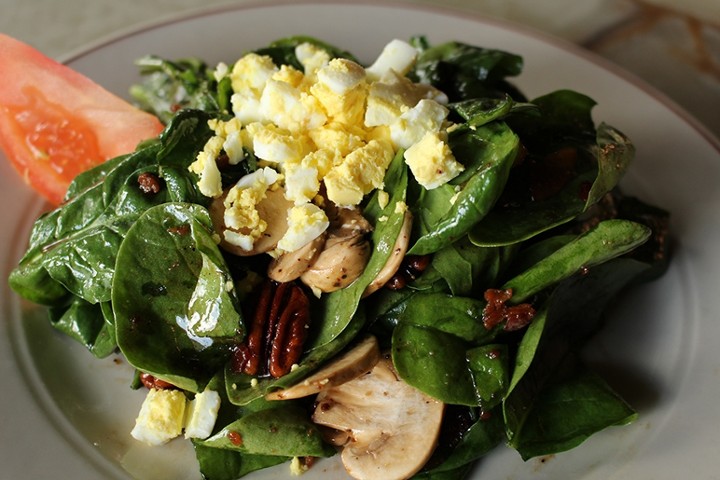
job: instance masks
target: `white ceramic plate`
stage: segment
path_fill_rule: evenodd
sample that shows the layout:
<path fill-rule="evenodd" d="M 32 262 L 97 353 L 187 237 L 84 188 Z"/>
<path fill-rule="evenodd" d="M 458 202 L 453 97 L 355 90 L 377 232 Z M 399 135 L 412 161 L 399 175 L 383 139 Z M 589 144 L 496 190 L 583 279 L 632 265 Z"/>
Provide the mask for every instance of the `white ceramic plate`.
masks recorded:
<path fill-rule="evenodd" d="M 149 52 L 169 58 L 198 55 L 211 63 L 234 60 L 245 50 L 263 46 L 274 39 L 292 34 L 310 34 L 350 50 L 370 62 L 388 40 L 425 33 L 433 43 L 454 39 L 522 54 L 527 64 L 517 84 L 531 97 L 560 88 L 574 88 L 598 100 L 594 118 L 609 122 L 627 133 L 637 143 L 638 157 L 624 183 L 625 190 L 672 211 L 676 251 L 669 273 L 659 281 L 639 288 L 615 312 L 609 328 L 596 342 L 590 356 L 612 385 L 640 410 L 640 419 L 632 426 L 608 429 L 569 453 L 523 462 L 514 451 L 501 446 L 478 465 L 472 479 L 677 479 L 687 475 L 689 465 L 695 478 L 717 478 L 716 457 L 720 444 L 715 425 L 720 418 L 720 353 L 715 346 L 720 334 L 716 284 L 720 278 L 720 188 L 720 151 L 719 144 L 677 108 L 624 73 L 573 46 L 513 26 L 468 15 L 400 5 L 344 3 L 286 3 L 216 10 L 159 24 L 98 44 L 70 58 L 69 64 L 122 96 L 137 78 L 133 60 Z M 141 446 L 128 435 L 144 394 L 129 389 L 130 369 L 119 357 L 97 362 L 78 345 L 50 330 L 43 310 L 19 300 L 3 282 L 0 332 L 0 420 L 0 479 L 74 478 L 198 479 L 197 467 L 187 442 L 179 441 L 152 450 Z M 45 205 L 23 185 L 5 161 L 0 161 L 0 192 L 3 226 L 0 233 L 4 278 L 23 252 L 30 226 Z M 335 461 L 321 463 L 303 479 L 343 478 Z M 259 479 L 290 477 L 286 466 L 250 476 Z"/>

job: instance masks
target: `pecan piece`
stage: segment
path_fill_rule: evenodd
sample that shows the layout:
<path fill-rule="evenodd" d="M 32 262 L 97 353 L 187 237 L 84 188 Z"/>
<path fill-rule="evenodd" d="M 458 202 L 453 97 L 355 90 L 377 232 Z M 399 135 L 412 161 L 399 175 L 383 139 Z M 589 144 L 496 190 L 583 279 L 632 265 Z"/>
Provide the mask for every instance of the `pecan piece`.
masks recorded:
<path fill-rule="evenodd" d="M 292 367 L 300 358 L 307 335 L 310 317 L 310 303 L 309 298 L 301 287 L 293 282 L 280 283 L 268 279 L 262 287 L 254 313 L 248 335 L 243 343 L 235 350 L 233 366 L 236 371 L 250 375 L 280 377 L 288 373 Z"/>

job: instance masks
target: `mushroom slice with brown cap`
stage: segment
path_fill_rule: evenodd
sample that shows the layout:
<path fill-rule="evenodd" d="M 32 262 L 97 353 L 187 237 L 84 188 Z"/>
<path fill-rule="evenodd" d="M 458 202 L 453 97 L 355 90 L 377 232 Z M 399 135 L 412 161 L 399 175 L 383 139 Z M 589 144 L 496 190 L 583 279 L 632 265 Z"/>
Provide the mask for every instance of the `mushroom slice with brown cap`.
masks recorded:
<path fill-rule="evenodd" d="M 300 277 L 315 261 L 323 249 L 327 236 L 327 231 L 323 233 L 295 251 L 284 253 L 273 259 L 268 267 L 267 273 L 269 278 L 282 283 L 292 281 Z"/>
<path fill-rule="evenodd" d="M 374 279 L 366 288 L 363 294 L 364 297 L 369 295 L 381 288 L 393 277 L 400 267 L 408 249 L 412 228 L 413 217 L 409 210 L 406 210 L 400 232 L 393 247 L 391 254 L 386 263 Z"/>
<path fill-rule="evenodd" d="M 316 394 L 325 389 L 331 388 L 352 380 L 368 372 L 376 365 L 380 358 L 380 351 L 376 336 L 367 336 L 351 349 L 301 382 L 285 389 L 272 392 L 266 395 L 267 400 L 284 400 L 300 398 Z"/>
<path fill-rule="evenodd" d="M 369 373 L 339 386 L 324 390 L 318 396 L 313 418 L 314 423 L 348 433 L 348 440 L 343 447 L 341 455 L 342 462 L 350 475 L 359 480 L 373 479 L 400 480 L 409 478 L 423 467 L 435 449 L 440 430 L 444 409 L 444 404 L 428 396 L 401 380 L 397 375 L 389 358 L 383 357 Z"/>
<path fill-rule="evenodd" d="M 256 207 L 260 218 L 267 223 L 267 227 L 261 236 L 255 241 L 251 250 L 246 250 L 227 241 L 224 236 L 225 231 L 230 230 L 226 225 L 224 219 L 225 209 L 224 200 L 227 195 L 227 191 L 221 196 L 214 199 L 211 203 L 209 210 L 215 231 L 221 236 L 220 247 L 226 251 L 239 256 L 250 256 L 268 252 L 274 250 L 280 240 L 285 234 L 288 229 L 287 212 L 294 204 L 285 198 L 283 188 L 266 191 L 265 198 L 258 203 Z M 237 233 L 248 234 L 251 232 L 242 230 Z"/>
<path fill-rule="evenodd" d="M 338 208 L 334 211 L 327 210 L 330 221 L 324 248 L 318 257 L 300 277 L 301 281 L 315 290 L 327 293 L 346 287 L 361 275 L 369 260 L 371 249 L 367 234 L 372 231 L 372 227 L 357 208 Z"/>

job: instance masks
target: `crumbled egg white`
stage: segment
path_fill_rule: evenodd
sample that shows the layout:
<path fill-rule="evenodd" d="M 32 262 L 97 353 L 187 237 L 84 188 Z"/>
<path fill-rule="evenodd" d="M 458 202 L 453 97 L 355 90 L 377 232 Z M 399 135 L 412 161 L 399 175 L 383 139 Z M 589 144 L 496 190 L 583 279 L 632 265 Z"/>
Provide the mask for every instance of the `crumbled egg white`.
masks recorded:
<path fill-rule="evenodd" d="M 418 53 L 416 49 L 402 40 L 394 39 L 385 46 L 379 56 L 371 66 L 367 68 L 367 73 L 370 78 L 379 80 L 392 71 L 402 75 L 407 74 L 414 64 Z"/>
<path fill-rule="evenodd" d="M 267 224 L 260 218 L 256 207 L 269 188 L 283 187 L 285 197 L 295 205 L 288 212 L 289 230 L 278 246 L 278 252 L 295 250 L 320 235 L 327 226 L 327 219 L 317 203 L 323 184 L 328 199 L 341 206 L 356 206 L 370 192 L 383 186 L 384 175 L 396 151 L 405 148 L 405 161 L 422 186 L 433 188 L 450 180 L 462 170 L 443 138 L 451 124 L 447 120 L 447 97 L 432 86 L 414 83 L 405 76 L 416 60 L 418 50 L 400 39 L 389 42 L 371 66 L 366 68 L 348 59 L 331 57 L 327 51 L 310 43 L 299 44 L 294 51 L 303 69 L 275 65 L 270 57 L 253 53 L 243 56 L 231 67 L 218 65 L 215 74 L 220 77 L 230 76 L 233 90 L 231 99 L 233 118 L 228 121 L 212 120 L 210 126 L 215 133 L 190 168 L 199 176 L 198 184 L 203 194 L 214 197 L 222 195 L 217 159 L 224 150 L 232 164 L 241 160 L 249 150 L 261 161 L 264 168 L 241 179 L 227 194 L 225 201 L 225 223 L 231 230 L 224 232 L 225 240 L 250 251 L 254 242 L 264 231 Z"/>
<path fill-rule="evenodd" d="M 194 399 L 188 402 L 185 421 L 185 438 L 198 438 L 202 439 L 206 438 L 211 434 L 216 421 L 221 402 L 220 396 L 218 392 L 211 390 L 206 390 L 195 395 Z"/>
<path fill-rule="evenodd" d="M 219 394 L 212 390 L 206 390 L 197 394 L 192 401 L 188 401 L 184 393 L 178 390 L 170 389 L 150 389 L 143 402 L 134 427 L 130 434 L 136 439 L 151 446 L 161 445 L 181 435 L 185 429 L 185 438 L 207 438 L 211 433 L 216 421 L 221 402 Z"/>

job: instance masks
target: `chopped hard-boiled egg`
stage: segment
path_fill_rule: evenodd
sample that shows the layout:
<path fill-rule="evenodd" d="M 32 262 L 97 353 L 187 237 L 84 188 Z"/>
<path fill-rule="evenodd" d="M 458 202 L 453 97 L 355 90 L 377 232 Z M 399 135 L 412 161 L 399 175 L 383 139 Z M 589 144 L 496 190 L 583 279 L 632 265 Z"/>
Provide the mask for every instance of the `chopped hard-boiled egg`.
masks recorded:
<path fill-rule="evenodd" d="M 298 60 L 303 66 L 305 75 L 310 78 L 315 74 L 317 70 L 321 68 L 329 62 L 331 58 L 327 51 L 311 43 L 301 43 L 295 47 L 295 54 Z"/>
<path fill-rule="evenodd" d="M 366 194 L 376 188 L 382 188 L 385 172 L 395 154 L 392 147 L 386 143 L 375 140 L 371 140 L 364 146 L 347 155 L 342 163 L 332 168 L 324 178 L 328 199 L 340 206 L 349 206 L 358 205 Z"/>
<path fill-rule="evenodd" d="M 178 436 L 182 433 L 186 404 L 186 397 L 180 390 L 174 390 L 150 389 L 142 405 L 134 427 L 131 434 L 134 438 L 149 445 L 161 445 Z"/>
<path fill-rule="evenodd" d="M 324 231 L 327 218 L 318 206 L 318 195 L 324 190 L 327 199 L 340 206 L 356 206 L 372 191 L 382 187 L 386 170 L 398 149 L 406 149 L 405 159 L 421 185 L 432 188 L 454 178 L 462 169 L 444 140 L 448 126 L 447 96 L 432 86 L 413 82 L 406 75 L 414 65 L 418 52 L 413 46 L 400 40 L 390 41 L 368 69 L 347 58 L 331 58 L 330 53 L 317 45 L 305 42 L 295 47 L 295 54 L 303 69 L 275 64 L 270 57 L 253 53 L 243 56 L 232 67 L 218 66 L 217 75 L 230 77 L 233 90 L 231 98 L 233 118 L 227 121 L 211 120 L 210 125 L 215 133 L 190 168 L 199 176 L 198 184 L 203 195 L 218 197 L 224 194 L 225 241 L 248 252 L 267 227 L 267 219 L 261 218 L 257 206 L 269 188 L 282 187 L 285 199 L 293 206 L 288 213 L 289 231 L 276 247 L 279 253 L 301 247 Z M 255 155 L 263 169 L 243 178 L 227 192 L 223 192 L 217 159 L 224 153 L 232 164 L 243 160 L 248 151 Z"/>
<path fill-rule="evenodd" d="M 441 127 L 449 112 L 447 108 L 434 100 L 426 99 L 422 99 L 412 108 L 406 111 L 394 122 L 390 126 L 391 139 L 397 147 L 406 149 L 419 142 L 428 132 L 435 133 L 440 131 Z"/>
<path fill-rule="evenodd" d="M 222 187 L 221 174 L 217 164 L 217 158 L 221 152 L 224 141 L 221 137 L 213 136 L 209 140 L 204 146 L 203 150 L 199 152 L 194 162 L 190 165 L 189 170 L 198 175 L 199 179 L 198 184 L 199 189 L 202 194 L 208 197 L 216 197 L 222 194 Z"/>
<path fill-rule="evenodd" d="M 364 122 L 367 127 L 380 126 L 389 126 L 405 112 L 415 106 L 423 99 L 430 99 L 442 104 L 447 102 L 447 97 L 432 86 L 416 83 L 405 77 L 393 72 L 381 81 L 372 82 L 369 90 Z"/>
<path fill-rule="evenodd" d="M 254 154 L 257 158 L 271 162 L 280 163 L 288 161 L 299 160 L 303 157 L 305 152 L 303 139 L 282 128 L 272 124 L 253 123 L 248 126 L 248 131 L 251 135 Z"/>
<path fill-rule="evenodd" d="M 185 438 L 198 438 L 202 439 L 206 438 L 211 434 L 216 421 L 221 402 L 220 396 L 217 391 L 210 390 L 206 390 L 195 395 L 194 399 L 188 402 L 186 411 L 185 424 Z"/>
<path fill-rule="evenodd" d="M 379 56 L 373 64 L 366 69 L 368 75 L 371 79 L 378 80 L 382 78 L 387 74 L 393 71 L 401 75 L 406 75 L 415 62 L 418 52 L 413 46 L 399 39 L 394 39 L 386 45 Z"/>
<path fill-rule="evenodd" d="M 330 120 L 346 125 L 356 125 L 362 122 L 364 114 L 367 91 L 365 79 L 365 72 L 362 66 L 352 61 L 345 59 L 334 59 L 317 71 L 317 82 L 310 87 L 310 92 L 320 103 L 326 111 Z"/>
<path fill-rule="evenodd" d="M 278 250 L 282 252 L 291 252 L 300 248 L 316 238 L 324 232 L 329 227 L 329 221 L 324 211 L 319 207 L 311 203 L 305 203 L 291 208 L 288 213 L 288 229 L 286 233 L 278 243 Z"/>
<path fill-rule="evenodd" d="M 256 207 L 259 202 L 264 198 L 267 190 L 278 181 L 279 175 L 273 168 L 265 167 L 243 177 L 229 190 L 224 201 L 225 210 L 224 215 L 224 223 L 230 230 L 225 230 L 224 235 L 226 241 L 245 250 L 251 250 L 254 242 L 265 230 L 267 226 L 266 220 L 261 219 Z"/>
<path fill-rule="evenodd" d="M 206 390 L 196 395 L 190 402 L 182 391 L 173 389 L 153 389 L 149 390 L 142 405 L 131 434 L 135 439 L 152 446 L 161 445 L 181 435 L 185 429 L 185 438 L 206 438 L 212 433 L 217 417 L 221 401 L 219 394 L 212 390 Z"/>
<path fill-rule="evenodd" d="M 240 58 L 234 65 L 231 74 L 232 87 L 234 92 L 245 92 L 250 91 L 254 93 L 259 97 L 266 84 L 279 69 L 272 60 L 271 57 L 254 53 L 249 53 Z"/>
<path fill-rule="evenodd" d="M 448 182 L 462 172 L 464 168 L 460 163 L 456 161 L 447 143 L 441 139 L 438 133 L 428 131 L 420 141 L 406 150 L 404 154 L 405 161 L 419 184 L 429 190 Z"/>

